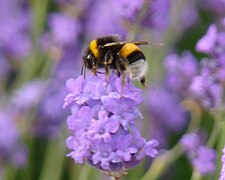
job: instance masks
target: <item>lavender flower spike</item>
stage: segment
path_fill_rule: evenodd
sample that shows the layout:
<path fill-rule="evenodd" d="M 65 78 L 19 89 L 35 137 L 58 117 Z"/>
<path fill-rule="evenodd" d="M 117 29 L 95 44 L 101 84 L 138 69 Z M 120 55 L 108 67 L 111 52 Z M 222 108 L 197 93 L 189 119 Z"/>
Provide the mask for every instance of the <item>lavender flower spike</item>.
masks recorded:
<path fill-rule="evenodd" d="M 201 146 L 197 149 L 196 153 L 196 157 L 192 160 L 193 167 L 194 166 L 199 173 L 203 175 L 212 174 L 215 172 L 216 166 L 215 168 L 216 151 L 213 149 L 209 148 L 205 146 Z"/>
<path fill-rule="evenodd" d="M 223 155 L 221 161 L 222 159 L 222 167 L 219 180 L 225 180 L 225 147 L 224 145 L 223 151 Z"/>
<path fill-rule="evenodd" d="M 134 124 L 134 120 L 138 118 L 143 118 L 140 112 L 137 108 L 138 105 L 142 103 L 141 89 L 136 88 L 128 79 L 123 88 L 121 80 L 114 74 L 108 78 L 110 79 L 106 84 L 104 76 L 90 76 L 85 79 L 81 76 L 76 79 L 69 79 L 66 84 L 67 88 L 70 92 L 65 99 L 64 107 L 69 106 L 71 107 L 71 115 L 68 117 L 67 122 L 68 127 L 71 132 L 71 136 L 67 138 L 67 146 L 71 151 L 67 156 L 72 157 L 76 163 L 82 163 L 87 162 L 96 168 L 101 170 L 110 176 L 117 178 L 122 177 L 128 169 L 135 167 L 144 157 L 148 156 L 154 158 L 158 152 L 155 148 L 158 144 L 158 141 L 154 140 L 145 140 L 141 135 L 139 131 Z"/>

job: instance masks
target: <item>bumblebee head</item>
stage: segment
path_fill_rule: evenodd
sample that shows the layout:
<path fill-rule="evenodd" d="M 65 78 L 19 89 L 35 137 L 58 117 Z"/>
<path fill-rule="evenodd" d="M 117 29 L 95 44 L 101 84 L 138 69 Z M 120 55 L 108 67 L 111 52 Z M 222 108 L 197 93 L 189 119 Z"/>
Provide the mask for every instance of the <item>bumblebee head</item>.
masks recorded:
<path fill-rule="evenodd" d="M 92 52 L 90 51 L 89 47 L 86 47 L 83 49 L 82 56 L 83 61 L 85 64 L 89 62 L 87 61 L 91 61 L 93 58 L 94 57 Z"/>
<path fill-rule="evenodd" d="M 94 54 L 90 48 L 88 47 L 86 47 L 83 51 L 82 55 L 83 61 L 83 67 L 92 70 L 90 71 L 94 71 L 95 68 L 96 70 L 96 62 L 97 64 L 96 58 Z"/>

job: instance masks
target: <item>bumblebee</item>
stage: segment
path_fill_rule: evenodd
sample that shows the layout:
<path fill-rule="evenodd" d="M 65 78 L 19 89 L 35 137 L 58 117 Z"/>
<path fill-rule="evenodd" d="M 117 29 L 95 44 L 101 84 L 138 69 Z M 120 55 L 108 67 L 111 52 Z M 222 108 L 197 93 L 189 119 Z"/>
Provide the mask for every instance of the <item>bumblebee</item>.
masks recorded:
<path fill-rule="evenodd" d="M 110 71 L 114 69 L 119 77 L 122 73 L 124 75 L 128 72 L 131 79 L 140 81 L 143 86 L 145 86 L 145 77 L 148 67 L 145 57 L 138 45 L 148 45 L 153 43 L 142 41 L 132 42 L 122 41 L 120 35 L 116 34 L 108 36 L 100 37 L 91 41 L 88 47 L 85 48 L 83 54 L 83 64 L 81 74 L 86 74 L 86 69 L 90 69 L 93 73 L 95 75 L 102 72 L 99 72 L 98 69 L 104 68 L 107 81 Z"/>

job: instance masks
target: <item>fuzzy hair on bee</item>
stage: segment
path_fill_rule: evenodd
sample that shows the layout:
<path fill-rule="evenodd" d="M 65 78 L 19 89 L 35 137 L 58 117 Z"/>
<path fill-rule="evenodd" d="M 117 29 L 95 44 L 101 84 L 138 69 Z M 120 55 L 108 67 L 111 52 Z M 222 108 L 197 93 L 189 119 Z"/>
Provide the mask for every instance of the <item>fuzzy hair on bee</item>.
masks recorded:
<path fill-rule="evenodd" d="M 121 36 L 117 34 L 111 35 L 97 38 L 91 41 L 89 45 L 84 49 L 83 56 L 83 64 L 81 74 L 86 74 L 86 68 L 92 71 L 94 75 L 97 75 L 99 69 L 104 69 L 105 71 L 106 80 L 107 80 L 111 70 L 116 71 L 119 77 L 122 73 L 124 76 L 128 73 L 131 79 L 140 81 L 143 86 L 145 86 L 145 77 L 147 72 L 148 66 L 145 56 L 141 50 L 138 46 L 141 45 L 149 45 L 153 43 L 149 42 L 143 41 L 130 42 L 126 41 L 122 41 Z"/>

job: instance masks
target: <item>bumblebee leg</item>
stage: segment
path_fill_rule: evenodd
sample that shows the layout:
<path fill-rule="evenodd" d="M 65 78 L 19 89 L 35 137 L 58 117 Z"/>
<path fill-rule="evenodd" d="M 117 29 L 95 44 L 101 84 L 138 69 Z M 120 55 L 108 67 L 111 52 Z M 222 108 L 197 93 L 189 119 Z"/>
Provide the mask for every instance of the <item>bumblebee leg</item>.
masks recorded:
<path fill-rule="evenodd" d="M 84 66 L 84 78 L 86 78 L 86 66 Z"/>
<path fill-rule="evenodd" d="M 121 72 L 123 72 L 123 74 L 124 78 L 123 76 L 124 81 L 125 81 L 127 70 L 128 64 L 128 60 L 123 58 L 124 59 L 120 59 L 120 64 L 121 68 L 120 66 Z M 125 84 L 124 83 L 124 85 L 125 85 Z"/>
<path fill-rule="evenodd" d="M 94 66 L 91 70 L 94 76 L 97 76 L 97 68 L 95 67 Z"/>
<path fill-rule="evenodd" d="M 108 51 L 105 56 L 104 59 L 105 72 L 106 76 L 105 74 L 106 78 L 106 82 L 108 82 L 109 75 L 110 71 L 110 64 L 112 64 L 113 60 L 113 55 L 111 51 Z"/>
<path fill-rule="evenodd" d="M 86 68 L 85 64 L 83 64 L 81 70 L 81 75 L 85 76 L 84 77 L 85 80 L 86 74 Z"/>
<path fill-rule="evenodd" d="M 93 58 L 92 61 L 92 67 L 91 71 L 93 72 L 94 76 L 97 76 L 97 71 L 98 65 L 97 65 L 95 60 Z"/>
<path fill-rule="evenodd" d="M 84 69 L 84 65 L 83 63 L 81 70 L 81 75 L 83 75 Z"/>
<path fill-rule="evenodd" d="M 110 71 L 109 66 L 108 64 L 105 64 L 105 74 L 106 82 L 108 82 L 109 76 L 109 69 Z"/>
<path fill-rule="evenodd" d="M 148 88 L 147 87 L 145 83 L 145 77 L 142 77 L 140 80 L 140 81 L 144 88 Z"/>
<path fill-rule="evenodd" d="M 122 71 L 119 57 L 118 55 L 116 58 L 116 66 L 117 76 L 120 77 Z"/>

